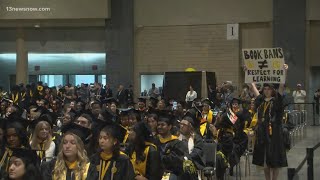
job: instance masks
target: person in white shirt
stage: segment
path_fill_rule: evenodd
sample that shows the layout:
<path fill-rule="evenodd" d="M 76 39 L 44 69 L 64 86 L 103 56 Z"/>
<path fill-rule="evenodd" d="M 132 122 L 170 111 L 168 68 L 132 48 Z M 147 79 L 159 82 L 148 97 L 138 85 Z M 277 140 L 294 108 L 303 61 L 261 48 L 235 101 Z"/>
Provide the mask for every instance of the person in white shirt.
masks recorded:
<path fill-rule="evenodd" d="M 191 109 L 192 103 L 197 97 L 197 92 L 195 91 L 194 90 L 192 86 L 190 84 L 189 90 L 186 95 L 186 99 L 185 100 L 188 106 L 187 108 L 189 109 L 190 107 Z"/>
<path fill-rule="evenodd" d="M 297 90 L 293 91 L 294 104 L 295 103 L 304 103 L 306 98 L 306 91 L 304 90 L 302 90 L 302 86 L 301 84 L 297 84 Z M 295 107 L 296 110 L 304 110 L 304 104 L 296 104 Z"/>

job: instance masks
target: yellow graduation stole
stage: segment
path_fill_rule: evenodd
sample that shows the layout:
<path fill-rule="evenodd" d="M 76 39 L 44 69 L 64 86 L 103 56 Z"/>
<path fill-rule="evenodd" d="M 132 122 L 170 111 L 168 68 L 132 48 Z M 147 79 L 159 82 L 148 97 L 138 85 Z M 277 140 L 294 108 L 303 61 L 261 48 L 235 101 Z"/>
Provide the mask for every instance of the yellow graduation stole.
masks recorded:
<path fill-rule="evenodd" d="M 16 95 L 12 94 L 11 97 L 12 95 L 12 100 L 14 104 L 17 104 L 18 102 L 19 97 L 19 93 L 16 93 Z"/>
<path fill-rule="evenodd" d="M 45 155 L 44 148 L 44 143 L 40 143 L 38 146 L 39 148 L 38 155 L 41 160 L 44 158 L 44 153 Z"/>
<path fill-rule="evenodd" d="M 200 123 L 200 132 L 203 137 L 206 132 L 207 128 L 207 123 L 212 123 L 213 113 L 211 110 L 209 110 L 206 117 L 204 119 L 203 117 Z"/>
<path fill-rule="evenodd" d="M 163 144 L 173 140 L 178 139 L 178 137 L 173 135 L 170 136 L 166 138 L 162 138 L 160 135 L 159 138 L 160 142 Z"/>
<path fill-rule="evenodd" d="M 145 177 L 146 176 L 146 172 L 148 157 L 150 146 L 152 146 L 156 148 L 156 146 L 154 144 L 146 142 L 146 146 L 147 145 L 144 151 L 144 153 L 145 157 L 146 157 L 144 161 L 137 161 L 136 152 L 133 152 L 133 153 L 131 157 L 131 162 L 133 165 L 135 172 L 136 175 L 141 175 Z"/>
<path fill-rule="evenodd" d="M 76 171 L 74 173 L 75 180 L 83 180 L 87 178 L 88 168 L 89 170 L 90 164 L 91 163 L 87 163 L 83 172 L 82 177 L 79 178 L 79 174 L 78 173 L 80 172 Z M 52 180 L 66 180 L 67 174 L 67 170 L 64 170 L 58 177 L 54 175 L 52 176 Z M 78 162 L 76 161 L 72 163 L 65 161 L 67 167 L 71 170 L 75 170 L 77 168 Z M 55 169 L 57 168 L 57 164 L 55 164 Z"/>
<path fill-rule="evenodd" d="M 4 167 L 5 164 L 5 168 L 6 172 L 8 170 L 8 166 L 9 164 L 8 160 L 11 156 L 12 154 L 12 150 L 11 150 L 7 148 L 6 148 L 5 152 L 1 159 L 0 163 L 0 167 Z"/>
<path fill-rule="evenodd" d="M 98 167 L 97 165 L 97 169 L 99 172 L 99 180 L 103 180 L 106 174 L 106 173 L 108 170 L 111 163 L 112 154 L 109 154 L 102 152 L 100 154 L 100 163 Z M 112 167 L 111 170 L 111 180 L 113 179 L 113 175 L 117 172 L 117 168 L 115 167 L 116 163 L 116 161 L 113 161 Z M 120 154 L 122 154 L 121 151 Z"/>

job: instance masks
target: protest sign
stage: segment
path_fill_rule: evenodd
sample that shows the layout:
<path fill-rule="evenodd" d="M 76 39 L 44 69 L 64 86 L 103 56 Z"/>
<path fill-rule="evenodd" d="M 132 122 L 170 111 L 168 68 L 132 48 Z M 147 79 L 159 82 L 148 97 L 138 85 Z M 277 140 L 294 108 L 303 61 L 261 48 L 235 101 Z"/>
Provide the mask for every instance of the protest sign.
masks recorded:
<path fill-rule="evenodd" d="M 259 49 L 243 49 L 242 51 L 244 63 L 246 67 L 245 76 L 245 83 L 285 83 L 285 71 L 283 66 L 284 64 L 284 54 L 282 48 L 261 48 Z"/>

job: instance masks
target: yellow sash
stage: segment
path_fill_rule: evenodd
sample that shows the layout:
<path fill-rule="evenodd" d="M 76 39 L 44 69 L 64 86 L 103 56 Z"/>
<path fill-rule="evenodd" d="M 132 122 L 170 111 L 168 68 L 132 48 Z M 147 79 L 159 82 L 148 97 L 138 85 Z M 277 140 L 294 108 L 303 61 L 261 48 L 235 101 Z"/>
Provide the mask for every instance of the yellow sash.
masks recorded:
<path fill-rule="evenodd" d="M 75 176 L 75 180 L 83 180 L 87 178 L 87 174 L 90 166 L 90 163 L 87 163 L 83 172 L 82 177 L 79 178 L 79 173 L 78 171 L 74 171 L 75 175 L 74 178 Z M 67 172 L 67 170 L 64 170 L 61 175 L 58 176 L 60 177 L 58 177 L 53 174 L 52 179 L 53 180 L 66 180 Z M 57 164 L 55 164 L 55 169 L 57 168 Z"/>
<path fill-rule="evenodd" d="M 134 168 L 136 175 L 141 175 L 145 177 L 146 176 L 146 172 L 148 157 L 150 146 L 152 146 L 156 148 L 157 147 L 153 144 L 148 142 L 146 142 L 146 146 L 147 145 L 144 151 L 144 153 L 145 157 L 146 157 L 144 161 L 137 162 L 136 152 L 133 152 L 132 156 L 131 157 L 131 161 L 134 167 Z"/>
<path fill-rule="evenodd" d="M 159 138 L 160 142 L 163 144 L 173 140 L 178 139 L 178 137 L 173 135 L 171 135 L 171 136 L 167 138 L 162 138 L 160 135 Z"/>
<path fill-rule="evenodd" d="M 16 95 L 12 94 L 12 100 L 14 104 L 17 104 L 18 102 L 19 97 L 19 93 L 16 93 Z"/>

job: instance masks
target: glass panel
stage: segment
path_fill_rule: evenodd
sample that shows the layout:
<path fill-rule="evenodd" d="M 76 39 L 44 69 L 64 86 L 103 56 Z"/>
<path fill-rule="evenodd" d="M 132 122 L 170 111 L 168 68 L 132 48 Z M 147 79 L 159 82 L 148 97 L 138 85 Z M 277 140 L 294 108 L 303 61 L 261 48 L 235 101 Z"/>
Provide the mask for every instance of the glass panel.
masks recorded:
<path fill-rule="evenodd" d="M 152 87 L 152 83 L 155 83 L 155 86 L 160 89 L 158 90 L 160 91 L 162 90 L 163 82 L 164 75 L 141 75 L 141 93 L 146 92 L 144 91 L 148 92 L 148 90 Z"/>
<path fill-rule="evenodd" d="M 62 85 L 64 85 L 63 78 L 64 75 L 40 75 L 39 80 L 40 78 L 40 82 L 41 80 L 45 86 L 46 85 L 50 87 Z"/>
<path fill-rule="evenodd" d="M 75 85 L 78 86 L 76 85 L 81 85 L 81 83 L 87 84 L 94 83 L 95 81 L 95 75 L 75 75 Z"/>

